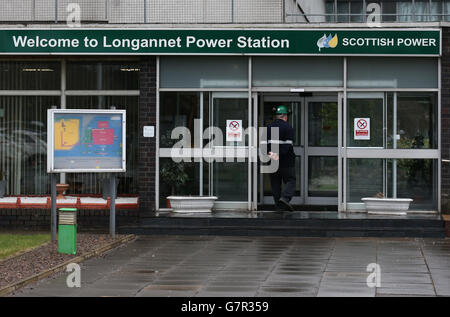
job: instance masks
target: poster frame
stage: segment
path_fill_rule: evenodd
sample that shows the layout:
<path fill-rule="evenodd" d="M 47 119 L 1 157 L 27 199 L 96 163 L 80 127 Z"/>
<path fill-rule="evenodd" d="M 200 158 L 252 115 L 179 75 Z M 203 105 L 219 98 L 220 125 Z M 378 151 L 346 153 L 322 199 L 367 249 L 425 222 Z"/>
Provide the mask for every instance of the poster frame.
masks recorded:
<path fill-rule="evenodd" d="M 126 110 L 96 109 L 92 110 L 82 109 L 48 109 L 47 115 L 47 172 L 50 173 L 119 173 L 126 172 Z M 55 114 L 67 114 L 84 115 L 82 114 L 90 115 L 94 114 L 111 115 L 118 114 L 122 115 L 122 168 L 110 168 L 74 169 L 66 169 L 68 168 L 60 169 L 54 167 L 54 126 Z"/>

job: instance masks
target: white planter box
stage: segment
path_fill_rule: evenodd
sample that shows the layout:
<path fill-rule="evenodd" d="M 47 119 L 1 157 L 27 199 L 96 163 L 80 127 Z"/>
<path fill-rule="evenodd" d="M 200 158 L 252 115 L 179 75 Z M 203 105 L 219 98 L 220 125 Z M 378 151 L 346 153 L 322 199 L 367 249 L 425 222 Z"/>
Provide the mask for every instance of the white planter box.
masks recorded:
<path fill-rule="evenodd" d="M 407 198 L 363 198 L 361 199 L 364 203 L 366 209 L 369 214 L 392 215 L 406 215 L 410 204 L 414 200 Z"/>
<path fill-rule="evenodd" d="M 182 213 L 204 213 L 211 212 L 215 201 L 218 199 L 214 196 L 170 196 L 166 198 L 170 201 L 171 208 L 173 209 L 173 212 Z"/>

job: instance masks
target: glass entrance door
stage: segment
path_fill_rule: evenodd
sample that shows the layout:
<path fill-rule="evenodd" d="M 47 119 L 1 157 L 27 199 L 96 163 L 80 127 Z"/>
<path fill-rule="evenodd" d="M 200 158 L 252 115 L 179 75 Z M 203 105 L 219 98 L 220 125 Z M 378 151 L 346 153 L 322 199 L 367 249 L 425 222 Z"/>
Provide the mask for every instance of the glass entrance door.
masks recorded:
<path fill-rule="evenodd" d="M 305 203 L 309 205 L 311 204 L 328 205 L 337 205 L 338 201 L 338 130 L 338 105 L 337 96 L 319 96 L 315 97 L 306 97 L 304 102 L 305 106 L 305 135 L 307 135 L 307 142 L 305 142 L 305 174 L 307 178 L 304 182 L 308 185 L 305 189 Z"/>
<path fill-rule="evenodd" d="M 260 110 L 260 118 L 259 123 L 261 127 L 266 127 L 274 120 L 273 108 L 281 104 L 286 106 L 291 114 L 289 117 L 289 122 L 295 131 L 294 150 L 296 157 L 296 164 L 295 168 L 296 172 L 296 191 L 291 203 L 295 205 L 303 205 L 305 202 L 304 190 L 305 184 L 303 175 L 305 174 L 304 170 L 305 154 L 305 143 L 303 130 L 304 112 L 304 99 L 297 96 L 281 95 L 261 95 Z M 259 203 L 273 205 L 274 201 L 271 193 L 270 174 L 260 174 L 260 185 L 259 189 L 260 195 Z"/>
<path fill-rule="evenodd" d="M 338 205 L 338 95 L 301 96 L 292 94 L 286 95 L 260 94 L 260 116 L 259 125 L 266 127 L 273 119 L 273 108 L 278 105 L 285 104 L 292 113 L 289 117 L 289 122 L 295 130 L 294 151 L 296 155 L 296 170 L 297 180 L 296 193 L 291 202 L 294 205 Z M 269 174 L 261 174 L 259 182 L 259 203 L 271 205 L 274 203 L 271 191 Z"/>
<path fill-rule="evenodd" d="M 245 132 L 249 125 L 249 105 L 247 93 L 222 93 L 218 92 L 211 94 L 211 100 L 209 110 L 209 128 L 214 127 L 214 131 L 210 129 L 210 141 L 209 145 L 215 158 L 208 163 L 209 181 L 210 194 L 219 197 L 215 205 L 215 209 L 247 209 L 250 196 L 249 180 L 250 166 L 248 162 L 248 150 L 249 140 Z"/>

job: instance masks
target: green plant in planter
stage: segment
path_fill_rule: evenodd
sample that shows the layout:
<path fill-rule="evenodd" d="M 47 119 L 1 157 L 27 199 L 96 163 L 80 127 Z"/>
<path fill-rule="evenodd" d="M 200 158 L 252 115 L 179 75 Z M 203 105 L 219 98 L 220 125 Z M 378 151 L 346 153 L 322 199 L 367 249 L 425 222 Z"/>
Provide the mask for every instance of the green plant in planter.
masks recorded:
<path fill-rule="evenodd" d="M 161 133 L 160 143 L 160 147 L 165 148 L 170 148 L 174 146 L 174 144 L 179 140 L 173 139 L 171 137 L 171 131 L 167 131 L 166 133 L 162 134 Z"/>
<path fill-rule="evenodd" d="M 171 195 L 175 195 L 175 193 L 179 190 L 181 186 L 185 185 L 189 179 L 189 176 L 186 171 L 186 164 L 183 162 L 177 163 L 171 159 L 161 161 L 160 170 L 160 180 L 171 186 Z"/>
<path fill-rule="evenodd" d="M 185 162 L 175 162 L 171 159 L 160 160 L 160 180 L 167 184 L 171 186 L 171 195 L 175 195 L 175 193 L 179 191 L 180 187 L 186 184 L 189 180 L 189 176 L 187 172 L 186 173 L 187 165 Z M 167 131 L 167 132 L 161 135 L 160 143 L 160 147 L 165 148 L 169 148 L 173 147 L 178 140 L 171 138 L 171 131 Z"/>

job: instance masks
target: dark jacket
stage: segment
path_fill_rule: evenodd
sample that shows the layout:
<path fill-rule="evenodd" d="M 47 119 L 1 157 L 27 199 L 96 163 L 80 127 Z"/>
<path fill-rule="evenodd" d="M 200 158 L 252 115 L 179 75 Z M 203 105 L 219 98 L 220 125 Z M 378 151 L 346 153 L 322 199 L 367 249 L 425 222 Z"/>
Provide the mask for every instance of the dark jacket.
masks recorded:
<path fill-rule="evenodd" d="M 295 155 L 294 151 L 293 146 L 295 140 L 294 138 L 295 132 L 289 123 L 281 119 L 277 119 L 267 126 L 267 132 L 268 152 L 272 151 L 271 144 L 277 143 L 279 147 L 278 153 L 280 161 L 280 167 L 295 167 Z M 279 140 L 271 140 L 271 128 L 275 128 L 278 127 L 279 131 Z"/>

